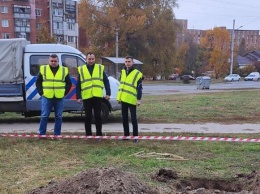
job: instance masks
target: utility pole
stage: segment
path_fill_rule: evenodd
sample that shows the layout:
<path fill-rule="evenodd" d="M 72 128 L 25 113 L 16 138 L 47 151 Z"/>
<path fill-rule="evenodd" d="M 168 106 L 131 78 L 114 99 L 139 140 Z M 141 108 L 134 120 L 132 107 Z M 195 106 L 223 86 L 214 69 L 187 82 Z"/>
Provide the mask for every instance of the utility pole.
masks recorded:
<path fill-rule="evenodd" d="M 53 36 L 53 13 L 52 0 L 49 1 L 49 6 L 50 12 L 49 10 L 50 24 L 50 34 L 52 38 Z"/>
<path fill-rule="evenodd" d="M 231 53 L 230 68 L 230 74 L 232 74 L 233 70 L 233 65 L 234 51 L 234 32 L 235 24 L 235 20 L 233 20 L 233 26 L 231 40 Z"/>
<path fill-rule="evenodd" d="M 116 58 L 118 58 L 118 28 L 115 29 L 116 33 Z M 118 74 L 117 76 L 118 72 L 118 63 L 116 63 L 116 69 L 115 78 L 118 79 Z"/>

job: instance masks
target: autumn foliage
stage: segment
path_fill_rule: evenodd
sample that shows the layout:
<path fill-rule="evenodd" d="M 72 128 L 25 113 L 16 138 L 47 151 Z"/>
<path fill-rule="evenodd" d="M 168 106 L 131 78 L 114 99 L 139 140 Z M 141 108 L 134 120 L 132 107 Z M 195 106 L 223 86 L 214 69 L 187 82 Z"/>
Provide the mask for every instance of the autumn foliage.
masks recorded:
<path fill-rule="evenodd" d="M 51 36 L 50 33 L 49 29 L 47 25 L 47 22 L 44 20 L 43 19 L 40 23 L 41 28 L 38 30 L 37 35 L 37 43 L 56 43 L 56 38 L 55 36 Z"/>
<path fill-rule="evenodd" d="M 204 57 L 205 55 L 208 60 L 205 69 L 206 70 L 214 71 L 216 80 L 220 75 L 221 75 L 229 72 L 229 67 L 230 49 L 230 37 L 229 33 L 226 29 L 218 28 L 213 28 L 215 29 L 206 31 L 205 35 L 201 39 L 201 48 L 203 48 L 204 52 Z"/>
<path fill-rule="evenodd" d="M 79 4 L 79 26 L 85 30 L 89 40 L 89 48 L 86 49 L 96 52 L 97 57 L 104 56 L 116 56 L 116 46 L 115 42 L 116 38 L 116 29 L 118 32 L 119 57 L 123 57 L 127 55 L 131 55 L 145 63 L 143 69 L 147 74 L 155 76 L 157 74 L 165 74 L 165 72 L 172 72 L 175 53 L 175 30 L 173 7 L 176 6 L 175 0 L 105 0 L 99 1 L 81 0 Z M 82 50 L 87 48 L 81 48 Z"/>

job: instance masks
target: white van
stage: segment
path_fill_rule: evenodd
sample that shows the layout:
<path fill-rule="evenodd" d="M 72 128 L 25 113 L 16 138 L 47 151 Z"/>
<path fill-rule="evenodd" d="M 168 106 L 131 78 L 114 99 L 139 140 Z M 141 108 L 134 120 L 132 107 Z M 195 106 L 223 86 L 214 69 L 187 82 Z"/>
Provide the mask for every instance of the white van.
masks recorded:
<path fill-rule="evenodd" d="M 243 79 L 246 81 L 258 81 L 260 79 L 260 75 L 259 72 L 251 72 L 251 73 Z"/>
<path fill-rule="evenodd" d="M 20 39 L 0 39 L 0 113 L 9 112 L 18 112 L 26 116 L 36 116 L 40 115 L 41 107 L 41 97 L 38 93 L 35 83 L 37 75 L 38 74 L 40 65 L 47 64 L 50 54 L 54 53 L 58 55 L 59 59 L 59 65 L 66 66 L 68 67 L 72 83 L 71 89 L 64 99 L 64 112 L 81 112 L 83 108 L 82 104 L 77 103 L 76 96 L 76 86 L 78 73 L 77 72 L 77 67 L 86 63 L 85 59 L 86 56 L 76 49 L 67 45 L 57 44 L 29 44 L 25 39 Z M 103 99 L 102 106 L 102 120 L 104 121 L 108 118 L 110 111 L 119 110 L 121 106 L 117 102 L 116 97 L 119 84 L 119 81 L 110 76 L 108 77 L 110 84 L 111 92 L 110 101 Z"/>

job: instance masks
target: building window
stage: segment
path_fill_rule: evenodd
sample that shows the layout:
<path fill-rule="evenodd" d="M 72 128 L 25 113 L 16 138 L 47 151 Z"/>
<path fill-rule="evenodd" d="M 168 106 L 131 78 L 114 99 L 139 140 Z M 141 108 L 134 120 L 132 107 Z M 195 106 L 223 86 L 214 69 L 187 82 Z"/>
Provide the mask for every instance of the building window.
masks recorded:
<path fill-rule="evenodd" d="M 10 34 L 8 33 L 3 33 L 2 36 L 3 39 L 9 39 L 10 38 Z"/>
<path fill-rule="evenodd" d="M 70 43 L 74 43 L 74 37 L 72 36 L 68 36 L 68 42 Z"/>
<path fill-rule="evenodd" d="M 15 32 L 15 37 L 18 38 L 27 38 L 25 39 L 30 40 L 30 34 L 29 33 L 21 32 L 17 32 L 16 34 Z"/>
<path fill-rule="evenodd" d="M 53 28 L 55 29 L 62 30 L 63 28 L 63 23 L 61 22 L 53 22 Z"/>
<path fill-rule="evenodd" d="M 17 13 L 30 14 L 31 12 L 30 6 L 24 6 L 14 5 L 13 10 L 14 13 Z"/>
<path fill-rule="evenodd" d="M 59 43 L 63 43 L 64 39 L 63 36 L 61 36 L 57 35 L 56 38 L 57 42 Z"/>
<path fill-rule="evenodd" d="M 1 6 L 1 13 L 8 13 L 8 7 L 6 6 Z"/>
<path fill-rule="evenodd" d="M 8 20 L 2 20 L 2 27 L 9 27 L 9 23 Z"/>
<path fill-rule="evenodd" d="M 41 23 L 36 23 L 36 29 L 41 29 Z"/>
<path fill-rule="evenodd" d="M 28 19 L 19 18 L 15 18 L 15 26 L 20 27 L 30 27 L 30 20 Z"/>
<path fill-rule="evenodd" d="M 53 11 L 53 15 L 56 16 L 63 16 L 63 9 L 54 9 Z"/>
<path fill-rule="evenodd" d="M 42 9 L 41 11 L 41 9 L 37 9 L 35 10 L 36 12 L 36 16 L 41 16 Z"/>
<path fill-rule="evenodd" d="M 62 8 L 63 6 L 63 4 L 61 3 L 57 3 L 57 7 Z"/>
<path fill-rule="evenodd" d="M 68 23 L 68 30 L 75 30 L 75 24 L 73 23 Z"/>

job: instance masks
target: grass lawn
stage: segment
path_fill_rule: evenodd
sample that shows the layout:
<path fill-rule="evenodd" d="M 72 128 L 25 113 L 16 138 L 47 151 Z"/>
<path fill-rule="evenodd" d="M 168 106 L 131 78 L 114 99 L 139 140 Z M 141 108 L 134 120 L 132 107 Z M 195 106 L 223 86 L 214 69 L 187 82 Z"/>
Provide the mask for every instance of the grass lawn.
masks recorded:
<path fill-rule="evenodd" d="M 0 193 L 23 193 L 36 187 L 47 185 L 50 180 L 60 180 L 74 175 L 82 171 L 90 168 L 107 167 L 113 166 L 127 172 L 132 172 L 142 180 L 156 186 L 164 186 L 163 183 L 156 182 L 150 178 L 150 175 L 156 173 L 161 168 L 171 169 L 179 173 L 179 177 L 213 178 L 211 179 L 230 179 L 240 173 L 248 173 L 254 170 L 260 170 L 260 143 L 202 142 L 172 141 L 156 141 L 144 140 L 135 145 L 132 141 L 108 140 L 104 140 L 100 142 L 93 140 L 68 140 L 56 141 L 46 140 L 36 141 L 36 139 L 2 138 L 0 140 Z M 222 93 L 216 93 L 162 96 L 144 96 L 142 104 L 138 109 L 139 122 L 162 123 L 186 123 L 209 122 L 240 123 L 260 122 L 259 103 L 260 90 L 253 90 L 251 91 L 238 91 Z M 139 152 L 149 153 L 153 152 L 174 154 L 188 160 L 182 161 L 159 160 L 154 157 L 140 158 L 132 155 Z M 236 137 L 259 138 L 259 134 L 206 134 L 185 134 L 183 135 L 202 136 Z M 1 122 L 8 120 L 12 122 L 14 118 L 14 114 L 4 114 L 0 119 Z M 120 118 L 120 112 L 114 112 L 111 119 L 116 119 Z M 147 134 L 150 135 L 177 135 L 173 133 L 165 134 Z"/>
<path fill-rule="evenodd" d="M 0 193 L 23 193 L 34 188 L 47 185 L 50 180 L 60 180 L 74 175 L 89 168 L 108 167 L 112 166 L 124 171 L 133 173 L 142 180 L 152 185 L 163 186 L 163 183 L 156 182 L 151 179 L 150 175 L 155 174 L 161 168 L 171 169 L 177 172 L 180 177 L 189 177 L 219 179 L 229 179 L 236 176 L 239 173 L 248 173 L 254 170 L 259 170 L 260 162 L 260 145 L 255 143 L 199 142 L 165 141 L 154 141 L 144 140 L 135 145 L 132 141 L 108 140 L 104 140 L 100 142 L 93 140 L 64 140 L 60 141 L 27 139 L 1 138 L 0 141 Z M 139 152 L 150 153 L 150 152 L 163 153 L 169 153 L 183 157 L 187 161 L 177 161 L 159 160 L 153 157 L 143 158 L 139 158 L 132 155 Z M 257 135 L 248 135 L 251 137 L 257 137 Z M 241 137 L 246 135 L 235 135 Z"/>

